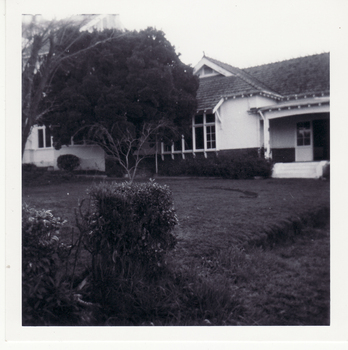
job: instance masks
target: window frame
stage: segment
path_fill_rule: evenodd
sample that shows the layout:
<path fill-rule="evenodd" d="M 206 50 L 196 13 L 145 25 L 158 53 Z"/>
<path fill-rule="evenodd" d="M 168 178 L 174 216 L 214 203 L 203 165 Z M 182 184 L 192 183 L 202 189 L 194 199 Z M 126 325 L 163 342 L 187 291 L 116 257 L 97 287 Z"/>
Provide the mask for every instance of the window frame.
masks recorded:
<path fill-rule="evenodd" d="M 203 151 L 205 153 L 208 151 L 217 151 L 217 144 L 216 121 L 217 119 L 215 113 L 209 113 L 205 112 L 202 114 L 198 114 L 194 116 L 192 120 L 192 124 L 193 152 L 199 152 Z M 196 148 L 196 128 L 203 128 L 203 148 Z M 202 116 L 202 123 L 196 123 L 196 118 Z M 207 117 L 214 116 L 214 121 L 207 121 Z M 214 136 L 213 137 L 208 140 L 208 135 Z"/>
<path fill-rule="evenodd" d="M 162 160 L 164 159 L 164 155 L 171 155 L 173 159 L 174 154 L 181 154 L 184 160 L 186 153 L 192 153 L 195 155 L 196 152 L 203 153 L 203 151 L 206 158 L 208 152 L 214 152 L 218 151 L 217 142 L 217 117 L 216 113 L 211 113 L 203 112 L 192 117 L 191 129 L 191 140 L 192 148 L 186 148 L 186 141 L 183 135 L 181 141 L 181 149 L 177 149 L 174 145 L 174 142 L 171 143 L 171 146 L 167 144 L 167 148 L 163 140 L 161 143 L 161 150 Z M 197 149 L 196 144 L 196 128 L 203 128 L 203 148 Z M 213 121 L 207 121 L 207 117 L 213 116 Z M 196 123 L 196 118 L 198 118 L 201 117 L 201 122 Z M 214 136 L 208 140 L 209 136 L 207 135 Z M 210 143 L 210 147 L 208 147 L 208 143 Z"/>
<path fill-rule="evenodd" d="M 312 126 L 310 121 L 302 121 L 296 123 L 296 147 L 311 147 L 312 145 Z M 300 129 L 299 129 L 301 124 L 308 124 L 309 126 L 310 127 L 306 128 L 305 129 L 303 125 L 304 130 L 303 131 L 303 135 L 300 139 Z M 309 140 L 309 142 L 307 145 L 304 141 Z M 304 134 L 307 133 L 307 135 Z"/>
<path fill-rule="evenodd" d="M 53 147 L 53 139 L 52 135 L 47 135 L 47 128 L 44 126 L 37 126 L 37 149 L 52 149 Z M 50 145 L 48 146 L 47 147 L 48 140 L 51 140 L 49 141 Z M 42 140 L 40 140 L 40 139 L 42 135 Z M 40 144 L 42 144 L 41 148 L 40 145 Z M 40 142 L 41 141 L 43 142 Z"/>

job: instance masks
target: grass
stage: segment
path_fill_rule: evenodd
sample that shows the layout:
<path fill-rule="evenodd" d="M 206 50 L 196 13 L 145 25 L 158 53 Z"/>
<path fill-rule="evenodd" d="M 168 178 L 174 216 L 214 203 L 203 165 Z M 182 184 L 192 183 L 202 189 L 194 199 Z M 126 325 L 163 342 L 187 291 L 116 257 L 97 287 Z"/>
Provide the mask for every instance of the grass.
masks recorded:
<path fill-rule="evenodd" d="M 285 179 L 249 180 L 190 179 L 157 179 L 158 182 L 169 185 L 172 191 L 180 224 L 176 229 L 178 243 L 176 249 L 167 256 L 171 273 L 151 288 L 140 278 L 129 294 L 125 288 L 114 298 L 130 298 L 132 305 L 137 305 L 137 310 L 144 310 L 138 318 L 128 319 L 119 315 L 127 312 L 136 315 L 135 310 L 118 310 L 118 317 L 109 313 L 99 317 L 97 324 L 120 325 L 146 324 L 165 325 L 308 325 L 329 324 L 330 277 L 329 227 L 324 225 L 327 218 L 330 194 L 328 182 L 315 180 Z M 86 197 L 86 189 L 92 182 L 83 181 L 41 186 L 23 187 L 23 202 L 38 208 L 52 209 L 53 214 L 67 219 L 70 227 L 74 226 L 74 209 L 79 201 Z M 308 227 L 308 218 L 319 227 Z M 323 221 L 312 213 L 324 213 Z M 283 239 L 277 239 L 285 232 Z M 150 298 L 143 297 L 151 294 Z"/>

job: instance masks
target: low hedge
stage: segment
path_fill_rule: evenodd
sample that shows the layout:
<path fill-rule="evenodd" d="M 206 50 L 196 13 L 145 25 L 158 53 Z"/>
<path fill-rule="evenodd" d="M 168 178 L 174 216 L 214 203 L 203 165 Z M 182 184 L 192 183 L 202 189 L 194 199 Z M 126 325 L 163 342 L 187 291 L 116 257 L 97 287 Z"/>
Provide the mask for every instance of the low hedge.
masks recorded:
<path fill-rule="evenodd" d="M 267 178 L 271 176 L 272 170 L 272 163 L 264 159 L 251 156 L 238 157 L 236 156 L 225 154 L 220 155 L 216 155 L 205 158 L 198 158 L 178 159 L 162 161 L 159 162 L 159 175 L 166 176 L 181 176 L 179 175 L 194 176 L 221 177 L 231 179 L 249 179 L 258 176 Z"/>

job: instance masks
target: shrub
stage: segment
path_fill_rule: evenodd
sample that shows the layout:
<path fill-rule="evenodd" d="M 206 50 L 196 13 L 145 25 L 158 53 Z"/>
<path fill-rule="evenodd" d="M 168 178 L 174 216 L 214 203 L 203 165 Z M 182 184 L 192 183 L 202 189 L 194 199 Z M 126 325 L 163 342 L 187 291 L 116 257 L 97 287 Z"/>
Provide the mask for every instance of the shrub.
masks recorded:
<path fill-rule="evenodd" d="M 71 172 L 72 171 L 77 168 L 80 164 L 80 160 L 77 156 L 70 154 L 66 154 L 64 155 L 60 155 L 57 160 L 57 165 L 59 169 Z"/>
<path fill-rule="evenodd" d="M 69 281 L 65 273 L 64 264 L 69 254 L 69 247 L 60 242 L 59 231 L 64 222 L 60 218 L 54 217 L 49 210 L 37 210 L 24 205 L 22 208 L 22 321 L 24 326 L 41 325 L 63 324 L 67 325 L 77 323 L 79 307 L 74 300 Z"/>
<path fill-rule="evenodd" d="M 27 172 L 34 172 L 38 170 L 38 168 L 35 164 L 31 163 L 24 163 L 26 164 L 22 164 L 22 173 Z"/>
<path fill-rule="evenodd" d="M 173 176 L 184 175 L 195 176 L 220 177 L 232 179 L 249 179 L 257 176 L 266 177 L 270 177 L 272 172 L 272 163 L 262 158 L 258 158 L 251 155 L 238 155 L 240 156 L 225 154 L 209 156 L 207 158 L 195 158 L 170 160 L 160 163 L 159 172 L 162 175 Z"/>
<path fill-rule="evenodd" d="M 221 177 L 225 178 L 234 179 L 250 179 L 256 176 L 267 177 L 271 177 L 272 167 L 272 163 L 265 159 L 248 156 L 249 157 L 231 157 L 226 155 L 220 157 L 218 165 L 220 172 Z"/>
<path fill-rule="evenodd" d="M 88 250 L 92 255 L 92 265 L 94 278 L 102 279 L 108 274 L 125 277 L 132 275 L 133 271 L 140 265 L 147 268 L 149 272 L 157 272 L 165 263 L 164 257 L 166 252 L 174 247 L 176 241 L 172 231 L 177 222 L 177 218 L 174 210 L 171 192 L 167 186 L 163 186 L 151 181 L 147 183 L 103 183 L 93 186 L 88 190 L 91 200 L 92 213 L 85 214 L 86 231 L 85 238 L 85 244 Z"/>

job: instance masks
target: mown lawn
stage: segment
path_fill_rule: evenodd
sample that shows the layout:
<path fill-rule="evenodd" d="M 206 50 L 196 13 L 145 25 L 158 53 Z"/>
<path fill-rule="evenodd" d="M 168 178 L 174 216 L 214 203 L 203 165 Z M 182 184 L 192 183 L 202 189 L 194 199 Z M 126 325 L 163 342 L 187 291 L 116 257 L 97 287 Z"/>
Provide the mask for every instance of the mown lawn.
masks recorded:
<path fill-rule="evenodd" d="M 186 311 L 196 312 L 198 316 L 187 322 L 183 313 L 173 321 L 157 321 L 157 325 L 166 324 L 259 325 L 275 324 L 280 325 L 302 325 L 329 324 L 330 276 L 330 245 L 329 226 L 302 229 L 301 234 L 293 237 L 289 240 L 262 246 L 247 243 L 265 240 L 266 234 L 273 226 L 292 218 L 301 218 L 306 213 L 317 211 L 321 208 L 329 208 L 330 194 L 329 182 L 317 180 L 283 179 L 249 180 L 195 179 L 157 179 L 159 183 L 169 185 L 173 193 L 174 201 L 179 221 L 176 231 L 178 242 L 176 249 L 169 255 L 168 260 L 173 269 L 191 275 L 197 286 L 193 285 L 192 294 L 216 293 L 214 305 L 207 305 L 197 300 Z M 54 185 L 23 187 L 23 202 L 40 209 L 51 209 L 54 215 L 67 219 L 69 227 L 74 226 L 74 209 L 80 200 L 86 197 L 86 189 L 94 182 L 90 181 L 82 181 Z M 235 307 L 228 312 L 220 312 L 216 310 L 225 308 L 232 300 Z M 218 294 L 226 296 L 219 305 Z"/>

